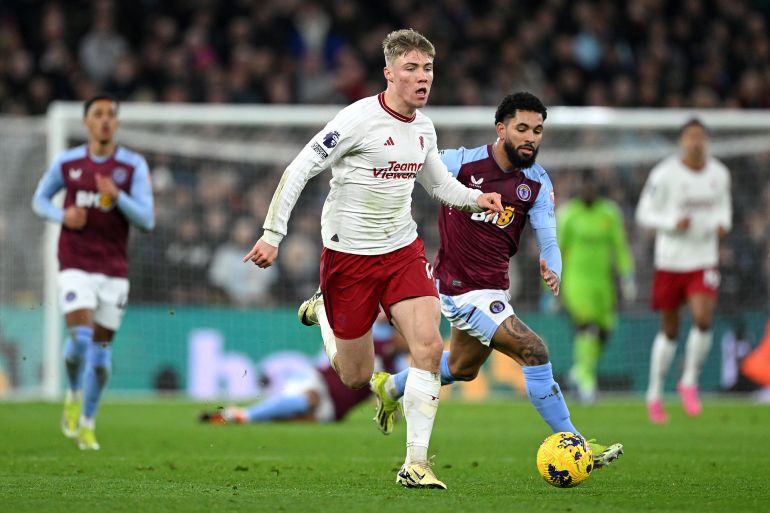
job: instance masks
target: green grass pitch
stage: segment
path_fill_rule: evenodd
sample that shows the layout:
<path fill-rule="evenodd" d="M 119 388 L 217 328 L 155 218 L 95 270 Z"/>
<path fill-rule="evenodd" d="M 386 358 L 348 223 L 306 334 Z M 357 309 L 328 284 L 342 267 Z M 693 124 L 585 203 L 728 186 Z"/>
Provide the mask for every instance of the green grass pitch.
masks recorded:
<path fill-rule="evenodd" d="M 439 411 L 431 445 L 437 475 L 448 484 L 449 490 L 406 490 L 395 484 L 395 474 L 404 456 L 404 422 L 388 438 L 379 433 L 371 420 L 371 405 L 357 410 L 343 423 L 324 425 L 301 423 L 237 426 L 201 426 L 194 420 L 202 405 L 175 401 L 136 403 L 107 402 L 101 409 L 97 432 L 103 450 L 83 453 L 58 432 L 60 405 L 37 403 L 0 403 L 0 512 L 229 512 L 420 512 L 424 513 L 505 512 L 770 512 L 770 407 L 754 405 L 746 401 L 707 400 L 701 419 L 687 419 L 673 399 L 668 406 L 672 419 L 667 426 L 650 426 L 640 400 L 609 399 L 593 407 L 572 406 L 572 418 L 585 435 L 606 442 L 623 441 L 627 453 L 618 461 L 573 490 L 549 487 L 535 471 L 535 453 L 548 430 L 526 400 L 502 401 L 474 404 L 445 401 Z"/>

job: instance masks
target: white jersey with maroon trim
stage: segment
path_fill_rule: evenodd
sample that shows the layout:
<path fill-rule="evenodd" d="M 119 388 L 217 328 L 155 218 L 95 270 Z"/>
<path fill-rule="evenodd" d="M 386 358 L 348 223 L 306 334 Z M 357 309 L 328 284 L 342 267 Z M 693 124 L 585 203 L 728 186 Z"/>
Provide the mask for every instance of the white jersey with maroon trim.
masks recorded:
<path fill-rule="evenodd" d="M 441 160 L 437 151 L 435 130 L 432 121 L 419 111 L 410 118 L 400 115 L 385 104 L 384 92 L 376 96 L 365 98 L 341 110 L 303 149 L 287 168 L 274 195 L 263 227 L 265 231 L 262 240 L 276 247 L 285 235 L 290 214 L 302 190 L 309 179 L 328 168 L 332 169 L 331 189 L 324 205 L 321 219 L 323 244 L 332 250 L 361 255 L 384 254 L 409 245 L 417 238 L 416 224 L 411 215 L 411 198 L 415 179 L 425 188 L 431 196 L 453 207 L 479 211 L 476 201 L 481 192 L 467 188 L 454 179 Z"/>
<path fill-rule="evenodd" d="M 636 212 L 636 220 L 642 227 L 656 229 L 655 252 L 655 268 L 659 270 L 684 272 L 718 266 L 718 226 L 730 230 L 732 223 L 731 180 L 728 169 L 716 159 L 709 157 L 703 170 L 694 171 L 683 164 L 680 156 L 673 156 L 666 159 L 653 168 L 642 192 Z M 676 231 L 676 224 L 683 218 L 690 218 L 689 228 L 683 231 Z"/>

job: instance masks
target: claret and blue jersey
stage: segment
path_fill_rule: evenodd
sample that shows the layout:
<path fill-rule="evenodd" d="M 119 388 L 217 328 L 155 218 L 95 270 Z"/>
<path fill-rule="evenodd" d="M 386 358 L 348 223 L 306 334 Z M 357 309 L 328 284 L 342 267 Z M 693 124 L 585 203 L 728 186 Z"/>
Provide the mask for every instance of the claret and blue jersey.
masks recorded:
<path fill-rule="evenodd" d="M 526 169 L 506 171 L 495 161 L 491 144 L 471 149 L 461 148 L 441 151 L 441 158 L 455 178 L 466 186 L 486 192 L 500 193 L 505 212 L 488 222 L 484 213 L 473 214 L 442 206 L 439 219 L 441 244 L 436 261 L 435 271 L 441 294 L 456 295 L 479 289 L 509 289 L 508 271 L 510 258 L 518 251 L 521 234 L 528 220 L 534 230 L 542 257 L 550 269 L 561 275 L 561 258 L 556 241 L 556 224 L 553 188 L 545 169 L 537 163 Z"/>
<path fill-rule="evenodd" d="M 86 144 L 61 152 L 41 179 L 33 198 L 33 208 L 37 214 L 55 222 L 62 222 L 65 209 L 70 206 L 82 207 L 88 210 L 86 226 L 81 230 L 70 230 L 63 227 L 59 239 L 58 256 L 61 269 L 78 269 L 92 273 L 99 273 L 113 277 L 126 277 L 128 273 L 127 248 L 129 222 L 147 230 L 153 229 L 154 223 L 153 200 L 148 167 L 144 157 L 119 145 L 111 156 L 99 157 L 89 154 Z M 95 175 L 110 176 L 122 193 L 115 199 L 98 194 Z M 53 204 L 52 197 L 61 190 L 65 191 L 63 208 Z"/>

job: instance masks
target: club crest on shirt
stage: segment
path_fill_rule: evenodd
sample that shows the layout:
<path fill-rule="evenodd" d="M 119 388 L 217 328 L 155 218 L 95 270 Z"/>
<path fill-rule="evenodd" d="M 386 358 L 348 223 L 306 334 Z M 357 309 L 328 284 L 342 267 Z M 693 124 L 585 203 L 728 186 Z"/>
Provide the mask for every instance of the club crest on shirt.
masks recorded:
<path fill-rule="evenodd" d="M 336 146 L 339 140 L 340 135 L 338 131 L 333 131 L 326 134 L 323 139 L 323 145 L 330 149 Z"/>
<path fill-rule="evenodd" d="M 532 192 L 530 187 L 526 184 L 520 184 L 516 189 L 517 197 L 523 201 L 528 201 L 531 197 Z"/>
<path fill-rule="evenodd" d="M 128 177 L 128 172 L 125 168 L 121 167 L 113 168 L 112 174 L 112 178 L 115 183 L 121 185 L 125 183 Z"/>
<path fill-rule="evenodd" d="M 489 307 L 490 311 L 494 314 L 496 314 L 500 313 L 505 309 L 505 305 L 502 301 L 496 300 L 491 303 Z"/>
<path fill-rule="evenodd" d="M 70 168 L 69 171 L 69 175 L 70 179 L 75 180 L 79 180 L 82 175 L 82 169 L 78 168 Z"/>

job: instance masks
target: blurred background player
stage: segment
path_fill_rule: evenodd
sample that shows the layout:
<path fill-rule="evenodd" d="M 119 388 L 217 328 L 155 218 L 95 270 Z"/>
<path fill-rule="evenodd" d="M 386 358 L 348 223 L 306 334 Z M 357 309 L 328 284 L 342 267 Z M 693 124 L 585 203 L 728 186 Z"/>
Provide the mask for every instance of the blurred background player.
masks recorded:
<path fill-rule="evenodd" d="M 589 403 L 594 401 L 597 393 L 597 367 L 608 340 L 609 332 L 615 323 L 615 270 L 620 277 L 621 289 L 624 300 L 631 302 L 635 299 L 636 293 L 633 258 L 628 245 L 621 212 L 617 204 L 599 193 L 593 172 L 589 169 L 583 169 L 581 179 L 580 194 L 563 205 L 557 212 L 557 237 L 563 260 L 562 296 L 564 304 L 572 319 L 576 332 L 573 348 L 573 365 L 570 371 L 570 381 L 580 401 Z"/>
<path fill-rule="evenodd" d="M 528 398 L 541 416 L 554 432 L 579 432 L 571 422 L 569 410 L 559 387 L 554 378 L 547 348 L 543 340 L 516 316 L 509 301 L 509 262 L 519 249 L 521 233 L 529 219 L 540 250 L 540 273 L 554 295 L 559 294 L 561 258 L 557 243 L 553 188 L 545 169 L 535 162 L 543 134 L 547 111 L 541 101 L 531 93 L 519 92 L 505 97 L 498 106 L 495 116 L 497 140 L 492 144 L 470 149 L 442 150 L 442 159 L 459 182 L 486 191 L 499 191 L 505 211 L 495 216 L 467 213 L 445 206 L 441 207 L 439 225 L 441 242 L 435 267 L 443 314 L 451 322 L 450 351 L 443 353 L 440 364 L 441 384 L 473 380 L 494 348 L 522 365 Z M 398 408 L 398 399 L 404 395 L 406 372 L 392 375 L 380 371 L 373 377 L 371 386 L 379 401 L 375 422 L 384 434 L 392 431 L 392 416 Z M 605 466 L 622 454 L 622 444 L 607 447 L 592 443 L 596 468 Z"/>
<path fill-rule="evenodd" d="M 374 355 L 371 329 L 381 307 L 406 340 L 413 360 L 406 387 L 404 413 L 407 425 L 407 455 L 396 481 L 406 487 L 446 489 L 446 485 L 435 477 L 428 461 L 427 451 L 438 405 L 439 388 L 438 367 L 443 344 L 438 327 L 440 312 L 432 271 L 411 215 L 412 190 L 418 180 L 431 196 L 455 207 L 482 212 L 488 208 L 501 212 L 499 193 L 484 194 L 455 182 L 438 155 L 434 124 L 418 110 L 427 104 L 433 80 L 434 47 L 424 36 L 410 29 L 391 32 L 384 40 L 386 90 L 344 108 L 314 137 L 286 169 L 271 202 L 261 237 L 244 259 L 264 268 L 273 264 L 278 252 L 278 245 L 286 234 L 289 216 L 308 179 L 331 167 L 332 171 L 331 189 L 324 205 L 321 219 L 323 246 L 320 269 L 321 293 L 305 308 L 314 320 L 320 321 L 325 348 L 333 368 L 348 388 L 366 387 L 373 373 Z"/>
<path fill-rule="evenodd" d="M 116 144 L 115 133 L 118 127 L 118 101 L 110 95 L 100 93 L 84 103 L 84 123 L 88 132 L 87 143 L 67 150 L 58 155 L 38 184 L 32 203 L 34 211 L 40 216 L 62 225 L 58 246 L 59 275 L 58 282 L 60 306 L 64 314 L 68 332 L 63 351 L 68 383 L 61 427 L 66 437 L 77 438 L 80 449 L 100 449 L 95 434 L 95 419 L 101 396 L 111 370 L 111 343 L 123 317 L 129 294 L 127 251 L 129 224 L 133 224 L 146 231 L 154 227 L 153 197 L 147 163 L 142 156 Z M 63 208 L 54 204 L 51 198 L 61 190 L 65 191 Z"/>
<path fill-rule="evenodd" d="M 661 311 L 661 328 L 654 340 L 651 353 L 649 382 L 646 398 L 649 417 L 653 423 L 663 423 L 668 419 L 661 400 L 665 378 L 674 356 L 680 324 L 680 306 L 686 302 L 692 315 L 693 324 L 687 338 L 683 372 L 677 386 L 686 415 L 697 416 L 702 411 L 698 390 L 698 377 L 712 344 L 712 324 L 720 278 L 718 266 L 719 240 L 727 235 L 732 224 L 731 179 L 728 169 L 719 161 L 708 154 L 707 147 L 709 136 L 707 129 L 699 119 L 691 119 L 682 126 L 679 137 L 680 154 L 669 157 L 653 168 L 642 191 L 635 215 L 640 226 L 655 230 L 655 275 L 652 293 L 652 309 Z"/>
<path fill-rule="evenodd" d="M 345 386 L 329 363 L 324 354 L 315 366 L 308 361 L 279 355 L 267 358 L 261 365 L 261 374 L 266 380 L 265 399 L 245 408 L 229 407 L 210 412 L 204 412 L 200 417 L 200 421 L 218 424 L 231 423 L 253 423 L 286 420 L 303 420 L 319 422 L 341 421 L 351 410 L 372 396 L 368 388 L 351 389 Z M 406 343 L 388 322 L 382 313 L 372 329 L 377 370 L 395 372 L 405 367 Z"/>

